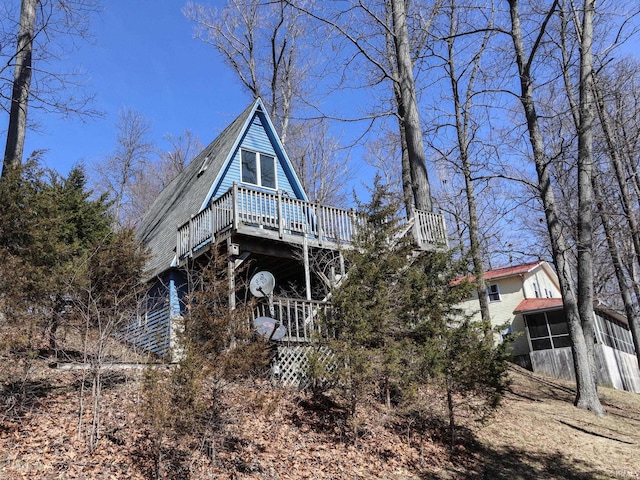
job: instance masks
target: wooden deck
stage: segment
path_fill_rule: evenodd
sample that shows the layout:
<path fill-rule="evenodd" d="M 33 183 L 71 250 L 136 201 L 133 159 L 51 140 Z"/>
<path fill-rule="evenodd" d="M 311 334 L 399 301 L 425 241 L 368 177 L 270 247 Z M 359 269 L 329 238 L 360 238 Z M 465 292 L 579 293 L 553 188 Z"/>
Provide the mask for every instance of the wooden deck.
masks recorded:
<path fill-rule="evenodd" d="M 338 249 L 347 247 L 352 243 L 359 228 L 365 219 L 354 210 L 346 210 L 303 201 L 285 196 L 280 193 L 267 193 L 235 185 L 230 190 L 177 229 L 177 256 L 180 261 L 194 256 L 207 245 L 227 238 L 230 234 L 235 233 L 283 241 L 289 243 Z M 418 248 L 423 249 L 443 248 L 447 246 L 446 224 L 442 215 L 419 211 L 414 218 L 406 223 L 406 231 L 412 231 Z"/>

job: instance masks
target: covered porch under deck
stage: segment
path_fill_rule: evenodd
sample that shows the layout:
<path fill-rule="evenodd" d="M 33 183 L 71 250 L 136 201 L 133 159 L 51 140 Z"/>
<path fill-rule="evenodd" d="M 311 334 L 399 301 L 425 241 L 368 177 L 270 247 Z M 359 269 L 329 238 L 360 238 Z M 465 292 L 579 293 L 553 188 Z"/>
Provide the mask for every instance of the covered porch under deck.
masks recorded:
<path fill-rule="evenodd" d="M 269 193 L 234 184 L 232 188 L 178 228 L 177 234 L 176 257 L 179 266 L 198 259 L 214 248 L 218 248 L 227 258 L 230 285 L 229 292 L 235 292 L 236 273 L 246 260 L 252 260 L 249 276 L 260 270 L 271 271 L 281 288 L 274 293 L 271 305 L 262 298 L 253 314 L 252 321 L 259 317 L 271 317 L 286 329 L 286 334 L 276 342 L 278 353 L 277 367 L 282 383 L 294 385 L 300 382 L 309 349 L 314 349 L 313 340 L 328 333 L 319 331 L 318 318 L 330 312 L 330 304 L 326 295 L 332 285 L 346 274 L 342 251 L 351 247 L 366 218 L 355 211 L 317 204 L 289 197 L 280 193 Z M 416 249 L 425 250 L 443 249 L 448 247 L 445 221 L 442 215 L 419 211 L 400 226 L 402 234 L 411 235 Z M 229 300 L 232 307 L 242 299 L 234 294 Z M 296 285 L 300 288 L 289 289 L 285 285 Z"/>

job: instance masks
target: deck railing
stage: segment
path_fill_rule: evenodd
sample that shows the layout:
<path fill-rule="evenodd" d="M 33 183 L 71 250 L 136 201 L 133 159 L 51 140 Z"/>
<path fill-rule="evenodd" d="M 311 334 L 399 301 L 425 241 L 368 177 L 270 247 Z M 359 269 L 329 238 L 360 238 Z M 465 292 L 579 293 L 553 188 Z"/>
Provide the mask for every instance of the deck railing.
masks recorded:
<path fill-rule="evenodd" d="M 281 193 L 270 193 L 258 191 L 234 184 L 230 190 L 178 228 L 177 241 L 177 252 L 179 260 L 189 256 L 225 232 L 243 227 L 269 230 L 282 239 L 287 235 L 289 240 L 297 238 L 316 242 L 321 246 L 325 244 L 347 245 L 353 242 L 356 233 L 365 220 L 363 216 L 352 209 L 346 210 L 304 201 L 286 196 Z M 419 246 L 446 246 L 447 240 L 444 216 L 427 212 L 418 212 L 414 218 L 414 236 Z"/>
<path fill-rule="evenodd" d="M 286 335 L 279 341 L 286 342 L 308 343 L 320 336 L 327 338 L 327 332 L 322 330 L 317 319 L 329 314 L 331 306 L 326 302 L 280 297 L 273 298 L 273 316 L 269 304 L 263 303 L 259 304 L 254 311 L 253 320 L 259 317 L 272 317 L 281 325 L 286 329 Z"/>
<path fill-rule="evenodd" d="M 419 210 L 415 212 L 414 222 L 414 237 L 418 246 L 423 248 L 428 246 L 443 247 L 448 247 L 447 232 L 443 215 Z"/>

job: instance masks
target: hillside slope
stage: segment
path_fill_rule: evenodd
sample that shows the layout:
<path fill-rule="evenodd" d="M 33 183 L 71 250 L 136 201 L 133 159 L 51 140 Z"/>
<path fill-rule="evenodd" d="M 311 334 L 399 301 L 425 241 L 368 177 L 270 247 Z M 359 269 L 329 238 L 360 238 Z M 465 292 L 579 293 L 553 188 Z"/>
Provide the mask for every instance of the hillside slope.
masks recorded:
<path fill-rule="evenodd" d="M 260 381 L 229 385 L 224 392 L 225 421 L 215 439 L 198 439 L 189 446 L 181 439 L 158 439 L 141 415 L 140 369 L 108 374 L 103 394 L 102 435 L 94 453 L 89 452 L 83 434 L 90 425 L 91 394 L 85 394 L 83 423 L 79 426 L 81 371 L 62 371 L 49 368 L 45 358 L 33 364 L 26 381 L 0 384 L 3 414 L 0 418 L 0 479 L 39 478 L 151 479 L 157 471 L 165 478 L 276 479 L 339 479 L 376 478 L 397 480 L 486 478 L 491 479 L 569 479 L 640 478 L 640 396 L 603 388 L 600 394 L 609 415 L 600 418 L 574 408 L 571 384 L 542 377 L 517 367 L 510 368 L 512 383 L 502 406 L 485 425 L 472 425 L 451 456 L 436 421 L 425 429 L 378 408 L 372 409 L 360 427 L 362 434 L 356 443 L 345 438 L 344 412 L 326 399 L 319 401 L 305 395 L 275 389 Z M 7 367 L 13 359 L 4 357 L 1 361 Z"/>

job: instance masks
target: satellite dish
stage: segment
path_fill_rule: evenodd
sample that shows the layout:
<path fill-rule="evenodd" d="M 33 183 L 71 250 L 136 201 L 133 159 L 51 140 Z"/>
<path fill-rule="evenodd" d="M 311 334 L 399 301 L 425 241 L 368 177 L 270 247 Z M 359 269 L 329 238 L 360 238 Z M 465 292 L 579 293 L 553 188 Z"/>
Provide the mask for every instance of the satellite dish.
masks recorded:
<path fill-rule="evenodd" d="M 275 278 L 270 272 L 266 271 L 260 271 L 255 274 L 251 279 L 249 287 L 252 294 L 256 297 L 260 297 L 269 296 L 273 291 L 275 287 Z"/>
<path fill-rule="evenodd" d="M 275 319 L 268 317 L 259 317 L 254 320 L 253 324 L 256 329 L 257 333 L 271 340 L 279 340 L 286 336 L 286 328 L 278 323 Z"/>

